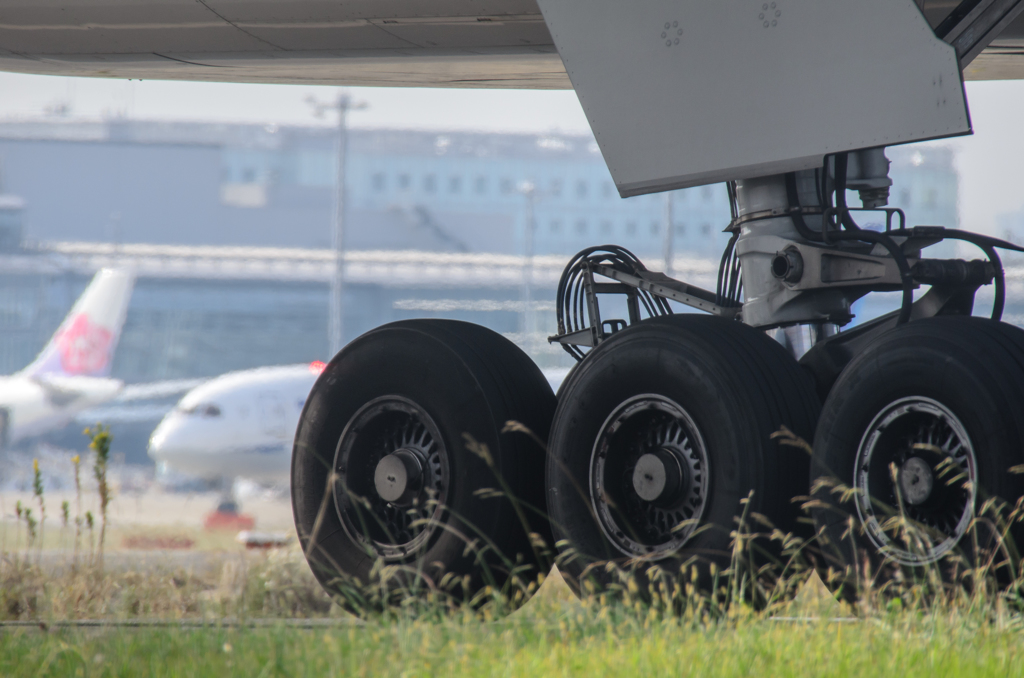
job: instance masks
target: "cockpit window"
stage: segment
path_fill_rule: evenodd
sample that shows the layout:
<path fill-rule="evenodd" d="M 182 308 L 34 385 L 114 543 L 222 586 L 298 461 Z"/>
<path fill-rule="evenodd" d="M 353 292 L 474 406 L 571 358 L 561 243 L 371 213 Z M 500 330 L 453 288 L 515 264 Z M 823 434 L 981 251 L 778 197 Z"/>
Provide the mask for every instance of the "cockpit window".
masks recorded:
<path fill-rule="evenodd" d="M 221 416 L 222 412 L 218 405 L 210 403 L 201 403 L 185 408 L 181 408 L 182 413 L 190 416 L 195 415 L 195 416 L 208 417 L 212 418 Z"/>

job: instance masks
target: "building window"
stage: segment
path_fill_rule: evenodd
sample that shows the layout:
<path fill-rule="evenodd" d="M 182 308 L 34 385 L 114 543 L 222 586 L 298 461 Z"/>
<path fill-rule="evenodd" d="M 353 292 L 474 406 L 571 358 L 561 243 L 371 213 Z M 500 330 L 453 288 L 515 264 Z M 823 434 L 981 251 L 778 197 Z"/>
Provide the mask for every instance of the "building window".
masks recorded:
<path fill-rule="evenodd" d="M 423 188 L 425 192 L 431 193 L 435 192 L 436 188 L 436 178 L 433 174 L 429 174 L 424 177 L 423 184 Z"/>
<path fill-rule="evenodd" d="M 551 196 L 556 197 L 561 197 L 563 188 L 563 183 L 561 179 L 553 179 L 550 183 L 549 192 Z"/>
<path fill-rule="evenodd" d="M 601 190 L 603 198 L 611 198 L 613 195 L 613 183 L 606 181 L 602 183 Z"/>
<path fill-rule="evenodd" d="M 701 234 L 706 237 L 711 234 L 711 225 L 706 223 L 701 225 Z"/>
<path fill-rule="evenodd" d="M 930 188 L 926 193 L 925 208 L 935 208 L 937 204 L 938 200 L 938 194 L 936 189 Z"/>
<path fill-rule="evenodd" d="M 588 190 L 587 182 L 582 180 L 577 183 L 576 190 L 577 197 L 581 199 L 586 198 Z"/>
<path fill-rule="evenodd" d="M 678 236 L 685 236 L 686 232 L 686 223 L 680 223 L 675 226 L 675 231 Z"/>
<path fill-rule="evenodd" d="M 404 173 L 399 175 L 398 180 L 398 185 L 401 190 L 408 190 L 410 186 L 411 180 L 409 175 Z"/>
<path fill-rule="evenodd" d="M 661 229 L 660 227 L 660 223 L 656 221 L 652 221 L 650 224 L 650 236 L 656 236 L 660 233 Z"/>
<path fill-rule="evenodd" d="M 600 226 L 601 234 L 604 235 L 610 235 L 612 232 L 612 225 L 610 221 L 602 221 Z"/>
<path fill-rule="evenodd" d="M 587 224 L 585 220 L 580 220 L 576 222 L 576 230 L 577 234 L 581 235 L 585 235 L 587 232 Z"/>
<path fill-rule="evenodd" d="M 482 194 L 486 193 L 487 187 L 487 181 L 486 177 L 478 176 L 475 180 L 474 189 L 477 194 Z"/>
<path fill-rule="evenodd" d="M 503 178 L 500 185 L 502 194 L 507 195 L 513 193 L 514 187 L 512 180 L 508 178 Z"/>
<path fill-rule="evenodd" d="M 461 191 L 461 177 L 457 176 L 451 176 L 449 179 L 449 192 L 457 194 Z"/>
<path fill-rule="evenodd" d="M 549 229 L 551 233 L 556 234 L 560 232 L 561 228 L 561 224 L 559 220 L 552 220 L 549 225 Z"/>
<path fill-rule="evenodd" d="M 636 234 L 637 230 L 637 225 L 635 221 L 627 222 L 626 229 L 626 233 L 631 236 Z"/>
<path fill-rule="evenodd" d="M 710 202 L 712 199 L 712 190 L 711 186 L 705 186 L 701 187 L 701 192 L 702 198 L 704 202 Z"/>
<path fill-rule="evenodd" d="M 379 192 L 384 190 L 386 182 L 385 175 L 382 173 L 375 173 L 372 178 L 372 186 L 374 190 Z"/>

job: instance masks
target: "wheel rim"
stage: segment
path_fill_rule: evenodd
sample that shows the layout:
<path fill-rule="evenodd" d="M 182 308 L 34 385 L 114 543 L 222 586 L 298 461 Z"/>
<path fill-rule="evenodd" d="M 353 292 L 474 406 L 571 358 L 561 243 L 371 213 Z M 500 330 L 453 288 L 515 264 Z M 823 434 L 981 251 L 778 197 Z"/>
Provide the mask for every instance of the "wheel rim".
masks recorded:
<path fill-rule="evenodd" d="M 352 539 L 364 544 L 385 560 L 403 560 L 422 550 L 439 531 L 450 486 L 448 455 L 440 431 L 430 416 L 418 404 L 400 396 L 392 395 L 374 399 L 362 407 L 347 424 L 339 440 L 334 461 L 335 478 L 332 490 L 335 508 L 345 530 Z"/>
<path fill-rule="evenodd" d="M 950 551 L 966 533 L 972 521 L 977 493 L 977 463 L 973 446 L 964 426 L 952 411 L 939 402 L 927 397 L 913 396 L 894 401 L 880 411 L 874 418 L 862 438 L 855 463 L 856 505 L 858 516 L 867 536 L 880 553 L 904 565 L 922 565 L 934 562 Z M 913 541 L 901 534 L 898 522 L 890 519 L 901 514 L 901 504 L 903 514 L 921 529 L 914 530 Z"/>
<path fill-rule="evenodd" d="M 670 399 L 657 394 L 642 394 L 626 400 L 606 420 L 600 430 L 592 452 L 590 472 L 590 493 L 594 510 L 605 537 L 624 555 L 656 559 L 670 556 L 689 539 L 703 514 L 708 499 L 709 467 L 706 446 L 697 426 L 685 409 Z"/>

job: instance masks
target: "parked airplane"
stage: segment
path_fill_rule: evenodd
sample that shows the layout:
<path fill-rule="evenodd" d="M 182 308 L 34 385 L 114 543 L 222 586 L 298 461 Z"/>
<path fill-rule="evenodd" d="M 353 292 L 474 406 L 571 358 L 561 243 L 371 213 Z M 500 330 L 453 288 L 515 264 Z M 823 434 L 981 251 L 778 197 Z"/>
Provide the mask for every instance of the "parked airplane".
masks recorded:
<path fill-rule="evenodd" d="M 188 392 L 157 426 L 150 439 L 149 455 L 157 463 L 159 472 L 173 471 L 209 480 L 224 480 L 227 488 L 236 476 L 268 483 L 288 483 L 292 443 L 300 414 L 307 395 L 325 365 L 321 361 L 308 364 L 260 368 L 228 373 L 204 383 Z"/>
<path fill-rule="evenodd" d="M 222 481 L 227 492 L 236 476 L 271 484 L 287 484 L 289 480 L 293 438 L 306 397 L 325 365 L 318 361 L 310 364 L 262 368 L 228 373 L 207 382 L 189 391 L 158 425 L 150 438 L 149 455 L 157 463 L 159 475 L 175 472 L 212 481 Z M 553 389 L 557 389 L 569 370 L 555 369 L 543 372 Z"/>
<path fill-rule="evenodd" d="M 123 388 L 122 382 L 108 377 L 134 283 L 133 275 L 124 271 L 104 269 L 97 273 L 46 346 L 31 364 L 16 374 L 0 378 L 0 449 L 24 439 L 65 425 L 80 412 L 114 398 Z"/>

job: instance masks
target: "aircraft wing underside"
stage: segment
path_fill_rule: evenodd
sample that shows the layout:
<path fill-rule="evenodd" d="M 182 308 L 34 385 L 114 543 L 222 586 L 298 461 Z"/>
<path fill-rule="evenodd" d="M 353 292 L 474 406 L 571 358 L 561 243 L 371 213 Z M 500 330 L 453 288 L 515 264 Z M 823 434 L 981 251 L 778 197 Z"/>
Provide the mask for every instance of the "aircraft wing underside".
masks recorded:
<path fill-rule="evenodd" d="M 535 0 L 141 0 L 0 0 L 0 70 L 27 73 L 124 78 L 350 85 L 563 89 L 573 88 Z M 1024 16 L 1017 16 L 964 70 L 965 79 L 1024 79 Z M 934 28 L 960 4 L 954 0 L 916 0 Z"/>

